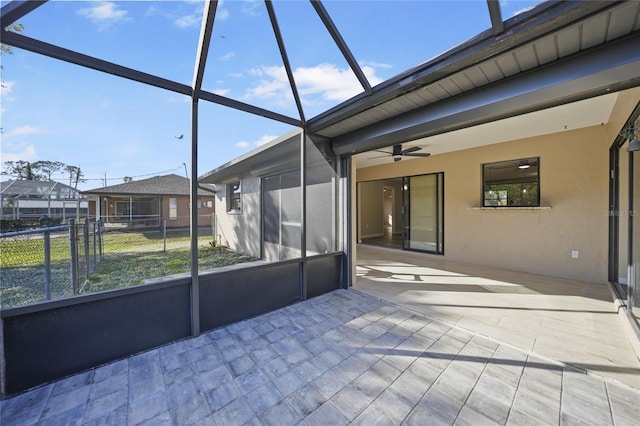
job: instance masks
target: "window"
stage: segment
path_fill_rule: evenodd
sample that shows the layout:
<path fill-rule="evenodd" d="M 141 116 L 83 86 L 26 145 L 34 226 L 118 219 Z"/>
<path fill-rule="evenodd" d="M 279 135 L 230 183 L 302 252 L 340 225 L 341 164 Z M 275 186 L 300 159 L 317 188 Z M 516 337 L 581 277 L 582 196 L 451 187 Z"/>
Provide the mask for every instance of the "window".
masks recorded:
<path fill-rule="evenodd" d="M 227 184 L 227 212 L 234 213 L 241 213 L 241 185 L 240 180 L 239 181 Z"/>
<path fill-rule="evenodd" d="M 483 207 L 540 207 L 539 182 L 539 157 L 528 158 L 483 164 Z"/>
<path fill-rule="evenodd" d="M 178 214 L 177 209 L 178 211 L 177 199 L 175 198 L 170 198 L 169 201 L 169 219 L 172 220 L 176 220 L 178 216 Z"/>
<path fill-rule="evenodd" d="M 116 211 L 116 220 L 120 220 L 139 219 L 152 214 L 151 200 L 137 200 L 133 200 L 125 201 L 115 201 Z"/>

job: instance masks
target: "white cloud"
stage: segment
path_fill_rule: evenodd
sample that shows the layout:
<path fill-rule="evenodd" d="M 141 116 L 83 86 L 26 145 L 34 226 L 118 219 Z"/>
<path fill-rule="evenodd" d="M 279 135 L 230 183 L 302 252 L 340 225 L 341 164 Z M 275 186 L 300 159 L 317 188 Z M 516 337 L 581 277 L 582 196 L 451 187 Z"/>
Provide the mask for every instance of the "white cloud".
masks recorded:
<path fill-rule="evenodd" d="M 215 89 L 214 88 L 213 93 L 221 96 L 226 96 L 232 91 L 229 89 L 224 89 L 220 88 L 219 89 Z"/>
<path fill-rule="evenodd" d="M 118 9 L 118 5 L 112 2 L 100 2 L 95 5 L 87 8 L 80 9 L 76 12 L 82 16 L 86 17 L 95 23 L 99 24 L 99 30 L 103 30 L 111 25 L 120 22 L 129 21 L 132 19 L 127 17 L 128 12 L 125 10 Z"/>
<path fill-rule="evenodd" d="M 518 10 L 513 13 L 513 16 L 515 16 L 529 11 L 533 9 L 535 7 L 533 6 L 529 6 L 531 7 L 526 7 Z"/>
<path fill-rule="evenodd" d="M 264 135 L 258 139 L 255 143 L 256 146 L 261 146 L 274 140 L 277 136 L 271 135 Z"/>
<path fill-rule="evenodd" d="M 44 133 L 41 129 L 27 125 L 25 126 L 18 127 L 14 129 L 13 129 L 6 133 L 4 135 L 5 138 L 9 138 L 18 136 L 22 136 L 31 134 L 35 134 Z"/>
<path fill-rule="evenodd" d="M 389 69 L 393 68 L 393 65 L 389 64 L 376 62 L 372 61 L 360 61 L 359 63 L 360 67 L 369 67 L 376 68 Z"/>
<path fill-rule="evenodd" d="M 319 97 L 323 101 L 343 101 L 360 93 L 363 89 L 353 73 L 349 68 L 342 69 L 333 64 L 324 63 L 313 67 L 301 67 L 294 70 L 294 78 L 300 95 L 306 103 L 314 102 L 314 97 Z M 288 79 L 284 67 L 270 66 L 272 67 L 263 66 L 263 67 L 251 69 L 250 74 L 260 78 L 253 87 L 246 91 L 245 96 L 249 98 L 254 98 L 276 100 L 280 104 L 290 104 L 293 99 Z M 362 69 L 369 82 L 373 86 L 380 83 L 382 79 L 376 76 L 374 67 L 365 65 Z"/>
<path fill-rule="evenodd" d="M 219 4 L 218 10 L 216 12 L 215 20 L 220 21 L 228 19 L 230 15 L 228 9 L 222 8 L 221 9 Z"/>
<path fill-rule="evenodd" d="M 262 6 L 262 2 L 259 0 L 244 0 L 242 8 L 242 12 L 250 16 L 257 16 L 261 15 L 261 10 L 258 9 Z"/>
<path fill-rule="evenodd" d="M 7 152 L 2 152 L 2 161 L 18 161 L 22 160 L 27 161 L 32 161 L 37 159 L 36 151 L 33 145 L 28 145 L 30 146 L 25 147 L 22 152 L 13 152 L 15 153 Z"/>
<path fill-rule="evenodd" d="M 243 77 L 243 74 L 241 73 L 237 73 L 237 72 L 235 73 L 231 73 L 230 76 L 234 78 L 239 78 Z"/>
<path fill-rule="evenodd" d="M 235 57 L 235 53 L 234 52 L 230 52 L 220 57 L 220 60 L 225 61 L 227 61 Z"/>
<path fill-rule="evenodd" d="M 182 28 L 197 27 L 201 25 L 202 17 L 201 15 L 191 14 L 193 15 L 186 15 L 178 18 L 174 20 L 174 23 L 177 27 Z"/>
<path fill-rule="evenodd" d="M 270 142 L 276 138 L 278 136 L 270 135 L 263 135 L 255 141 L 251 142 L 247 141 L 241 141 L 235 144 L 235 146 L 241 149 L 246 149 L 252 147 L 258 147 Z"/>
<path fill-rule="evenodd" d="M 250 69 L 249 72 L 252 75 L 260 78 L 252 88 L 248 89 L 245 93 L 245 97 L 252 99 L 252 98 L 277 100 L 277 103 L 281 105 L 289 105 L 293 99 L 286 73 L 284 67 L 273 66 L 269 67 L 265 66 L 263 67 Z"/>
<path fill-rule="evenodd" d="M 13 86 L 15 82 L 13 81 L 3 81 L 1 85 L 0 92 L 1 95 L 4 96 L 9 95 L 12 90 Z"/>

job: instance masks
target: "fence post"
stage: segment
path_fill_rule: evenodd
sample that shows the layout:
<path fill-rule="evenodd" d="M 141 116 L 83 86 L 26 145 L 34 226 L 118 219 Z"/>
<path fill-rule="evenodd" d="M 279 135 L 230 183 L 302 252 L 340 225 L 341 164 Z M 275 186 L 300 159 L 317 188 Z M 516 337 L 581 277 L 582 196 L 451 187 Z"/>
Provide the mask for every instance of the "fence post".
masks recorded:
<path fill-rule="evenodd" d="M 166 252 L 166 241 L 167 237 L 166 232 L 166 219 L 162 219 L 163 235 L 163 242 L 164 246 L 163 247 L 163 251 Z"/>
<path fill-rule="evenodd" d="M 92 270 L 94 269 L 97 264 L 97 222 L 93 222 L 92 230 L 93 242 L 93 259 Z"/>
<path fill-rule="evenodd" d="M 86 219 L 83 224 L 83 237 L 85 252 L 85 279 L 89 279 L 90 271 L 91 267 L 90 266 L 89 233 L 89 224 Z"/>
<path fill-rule="evenodd" d="M 51 279 L 50 256 L 50 232 L 48 228 L 44 232 L 44 262 L 45 284 L 45 300 L 51 300 Z"/>
<path fill-rule="evenodd" d="M 78 293 L 78 261 L 77 238 L 77 231 L 74 218 L 69 220 L 70 227 L 69 231 L 70 249 L 71 263 L 70 261 L 71 275 L 71 282 L 73 291 L 73 295 Z"/>
<path fill-rule="evenodd" d="M 98 244 L 100 256 L 100 260 L 104 260 L 103 241 L 102 234 L 103 232 L 102 221 L 97 221 L 98 227 L 98 240 L 99 238 Z"/>

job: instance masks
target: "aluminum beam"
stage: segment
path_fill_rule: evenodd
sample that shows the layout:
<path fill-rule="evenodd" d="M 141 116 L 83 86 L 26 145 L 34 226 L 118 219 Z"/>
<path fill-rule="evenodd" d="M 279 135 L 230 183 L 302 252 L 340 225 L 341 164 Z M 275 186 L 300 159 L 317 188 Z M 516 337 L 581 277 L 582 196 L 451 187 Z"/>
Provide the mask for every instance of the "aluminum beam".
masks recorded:
<path fill-rule="evenodd" d="M 182 84 L 150 74 L 116 64 L 44 42 L 11 32 L 2 31 L 2 42 L 9 45 L 43 55 L 49 57 L 107 73 L 113 75 L 179 93 L 191 96 L 192 90 L 188 85 Z"/>
<path fill-rule="evenodd" d="M 265 0 L 265 5 L 267 9 L 270 20 L 277 42 L 290 85 L 293 94 L 300 118 L 303 123 L 306 121 L 300 98 L 295 81 L 282 36 L 272 3 L 270 0 Z"/>
<path fill-rule="evenodd" d="M 198 104 L 210 43 L 218 1 L 207 1 L 203 14 L 192 85 L 192 106 L 191 115 L 192 119 L 191 136 L 191 149 L 190 210 L 190 248 L 191 252 L 190 263 L 191 281 L 190 285 L 191 309 L 191 337 L 199 336 L 201 331 L 200 320 L 200 295 L 198 249 L 198 163 Z"/>
<path fill-rule="evenodd" d="M 2 31 L 2 42 L 9 45 L 49 57 L 110 74 L 189 96 L 192 96 L 193 88 L 187 85 L 179 83 L 150 74 L 119 65 L 67 49 L 11 32 Z M 302 127 L 301 120 L 290 117 L 268 110 L 218 95 L 201 90 L 198 98 L 204 100 L 224 106 L 257 115 L 297 127 Z"/>
<path fill-rule="evenodd" d="M 372 89 L 370 84 L 342 36 L 330 17 L 320 0 L 311 0 L 312 5 L 343 55 L 359 81 L 367 95 L 372 93 Z"/>
<path fill-rule="evenodd" d="M 192 85 L 193 92 L 192 96 L 194 100 L 198 100 L 201 90 L 204 73 L 209 50 L 218 1 L 216 0 L 207 3 L 203 15 L 197 54 L 195 63 L 193 80 Z M 196 174 L 192 174 L 192 176 L 197 176 Z"/>
<path fill-rule="evenodd" d="M 0 28 L 4 30 L 5 28 L 14 23 L 32 11 L 44 4 L 48 0 L 32 0 L 28 1 L 12 1 L 0 9 Z"/>
<path fill-rule="evenodd" d="M 300 120 L 290 117 L 268 110 L 238 101 L 209 92 L 202 90 L 200 94 L 200 99 L 249 113 L 267 118 L 297 127 L 302 127 L 302 123 Z"/>
<path fill-rule="evenodd" d="M 504 27 L 499 0 L 487 0 L 487 4 L 490 16 L 492 27 L 493 34 L 500 34 L 504 29 Z"/>
<path fill-rule="evenodd" d="M 332 147 L 336 154 L 356 153 L 456 130 L 555 106 L 632 87 L 640 86 L 640 48 L 640 32 L 612 44 L 579 54 L 556 64 L 473 91 L 439 103 L 420 108 L 416 110 L 334 138 Z"/>

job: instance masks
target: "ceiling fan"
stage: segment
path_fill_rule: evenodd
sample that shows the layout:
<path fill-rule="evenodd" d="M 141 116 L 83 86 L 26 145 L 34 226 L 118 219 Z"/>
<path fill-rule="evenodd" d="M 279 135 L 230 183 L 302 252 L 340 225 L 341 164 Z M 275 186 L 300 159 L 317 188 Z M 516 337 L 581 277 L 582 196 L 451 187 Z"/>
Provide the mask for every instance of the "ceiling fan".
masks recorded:
<path fill-rule="evenodd" d="M 392 152 L 380 150 L 375 150 L 373 151 L 383 153 L 387 155 L 391 155 L 395 161 L 400 161 L 404 157 L 427 157 L 431 155 L 430 153 L 421 153 L 415 152 L 422 149 L 421 147 L 415 146 L 407 148 L 403 150 L 401 144 L 397 144 L 392 146 Z M 379 156 L 377 157 L 372 157 L 369 159 L 385 157 L 383 156 Z"/>

